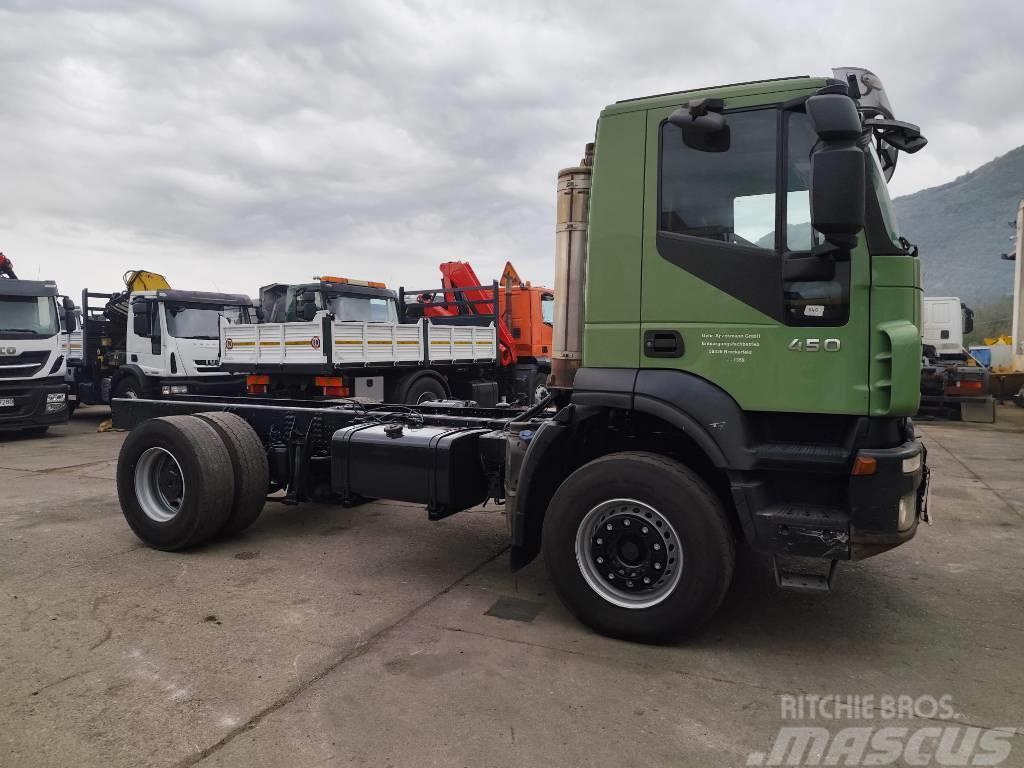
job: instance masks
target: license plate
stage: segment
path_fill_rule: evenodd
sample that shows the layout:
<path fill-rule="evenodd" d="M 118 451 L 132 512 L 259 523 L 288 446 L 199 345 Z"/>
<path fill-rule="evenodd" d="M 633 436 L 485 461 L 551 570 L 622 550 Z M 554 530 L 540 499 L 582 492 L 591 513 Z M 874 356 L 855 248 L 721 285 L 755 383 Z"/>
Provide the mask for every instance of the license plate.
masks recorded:
<path fill-rule="evenodd" d="M 14 407 L 15 401 L 13 397 L 2 397 L 0 400 L 0 408 Z"/>

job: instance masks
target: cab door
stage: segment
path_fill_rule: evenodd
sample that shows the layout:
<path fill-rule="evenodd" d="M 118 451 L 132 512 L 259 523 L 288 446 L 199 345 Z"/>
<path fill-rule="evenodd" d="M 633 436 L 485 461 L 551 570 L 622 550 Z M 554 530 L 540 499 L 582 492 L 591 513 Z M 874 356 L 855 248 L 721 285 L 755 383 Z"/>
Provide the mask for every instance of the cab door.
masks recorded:
<path fill-rule="evenodd" d="M 686 146 L 679 128 L 666 121 L 673 108 L 648 111 L 642 285 L 641 368 L 675 368 L 696 374 L 724 389 L 746 410 L 861 414 L 867 411 L 869 255 L 861 244 L 846 259 L 816 255 L 822 240 L 811 228 L 809 204 L 810 152 L 817 138 L 802 107 L 751 104 L 749 98 L 726 100 L 724 112 L 731 136 L 726 151 L 708 152 Z"/>
<path fill-rule="evenodd" d="M 162 319 L 162 306 L 157 300 L 147 297 L 136 297 L 131 300 L 128 330 L 127 349 L 129 362 L 138 364 L 149 375 L 161 375 L 164 371 L 164 333 Z"/>

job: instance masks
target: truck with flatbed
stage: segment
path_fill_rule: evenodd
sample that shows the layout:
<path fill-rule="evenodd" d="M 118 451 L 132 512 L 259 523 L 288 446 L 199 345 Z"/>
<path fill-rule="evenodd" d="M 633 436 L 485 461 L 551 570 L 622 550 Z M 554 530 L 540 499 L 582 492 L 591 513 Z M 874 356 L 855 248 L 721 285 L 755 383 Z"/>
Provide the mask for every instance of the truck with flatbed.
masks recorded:
<path fill-rule="evenodd" d="M 879 79 L 867 70 L 844 69 L 829 77 L 800 77 L 709 88 L 622 101 L 604 108 L 584 162 L 559 173 L 552 373 L 548 394 L 528 408 L 486 408 L 454 401 L 406 405 L 368 405 L 359 401 L 180 397 L 165 400 L 114 400 L 114 425 L 130 430 L 118 458 L 117 487 L 126 522 L 145 544 L 178 551 L 241 530 L 257 518 L 270 490 L 283 503 L 388 499 L 422 504 L 433 521 L 488 501 L 504 502 L 514 570 L 542 554 L 557 594 L 580 620 L 601 633 L 642 641 L 667 641 L 694 632 L 717 610 L 732 580 L 737 547 L 745 544 L 771 557 L 780 588 L 828 592 L 838 562 L 875 556 L 909 541 L 927 515 L 927 456 L 911 420 L 920 398 L 920 268 L 915 249 L 900 238 L 887 188 L 899 151 L 914 152 L 926 143 L 916 126 L 895 120 Z"/>
<path fill-rule="evenodd" d="M 66 334 L 75 331 L 73 307 L 60 300 L 56 282 L 17 279 L 12 260 L 0 253 L 0 432 L 44 433 L 52 426 L 65 423 L 69 417 L 66 377 L 67 363 Z"/>
<path fill-rule="evenodd" d="M 481 285 L 470 265 L 462 261 L 441 264 L 442 287 L 420 290 L 400 288 L 397 293 L 382 283 L 323 275 L 315 283 L 266 285 L 260 289 L 259 323 L 223 323 L 220 331 L 223 369 L 246 376 L 247 390 L 251 395 L 302 398 L 357 397 L 370 400 L 414 404 L 460 397 L 488 407 L 503 402 L 532 402 L 550 370 L 551 332 L 541 311 L 554 300 L 549 290 L 526 285 L 508 264 L 501 284 Z"/>
<path fill-rule="evenodd" d="M 219 330 L 221 322 L 249 322 L 253 302 L 245 295 L 172 289 L 163 276 L 141 270 L 125 273 L 125 290 L 115 293 L 100 293 L 83 290 L 80 310 L 82 319 L 81 348 L 70 369 L 71 397 L 76 404 L 107 404 L 114 398 L 159 397 L 173 394 L 238 395 L 244 393 L 244 379 L 220 368 Z"/>

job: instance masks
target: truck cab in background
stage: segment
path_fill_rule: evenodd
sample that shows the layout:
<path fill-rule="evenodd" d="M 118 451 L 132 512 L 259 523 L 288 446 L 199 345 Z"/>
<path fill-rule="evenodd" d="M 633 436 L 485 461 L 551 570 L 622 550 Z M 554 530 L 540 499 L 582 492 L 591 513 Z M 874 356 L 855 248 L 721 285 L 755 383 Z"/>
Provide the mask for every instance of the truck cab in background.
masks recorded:
<path fill-rule="evenodd" d="M 964 345 L 964 335 L 972 332 L 974 327 L 974 312 L 957 297 L 922 297 L 922 325 L 921 414 L 990 424 L 995 421 L 995 399 L 990 393 L 990 371 L 971 357 Z"/>
<path fill-rule="evenodd" d="M 0 282 L 0 430 L 43 432 L 53 425 L 65 423 L 69 414 L 67 398 L 68 388 L 65 379 L 67 361 L 66 334 L 75 330 L 73 306 L 59 300 L 56 283 L 49 281 L 34 281 L 3 278 Z"/>
<path fill-rule="evenodd" d="M 972 332 L 974 327 L 974 312 L 957 297 L 922 297 L 922 317 L 921 336 L 927 358 L 966 360 L 964 340 L 964 335 Z M 929 346 L 934 351 L 928 351 Z"/>
<path fill-rule="evenodd" d="M 252 308 L 251 298 L 243 295 L 163 289 L 108 294 L 83 292 L 82 303 L 83 331 L 81 361 L 72 368 L 73 396 L 82 404 L 109 403 L 113 397 L 158 397 L 174 394 L 225 395 L 242 394 L 245 380 L 220 368 L 219 332 L 221 321 L 229 323 L 250 322 Z"/>

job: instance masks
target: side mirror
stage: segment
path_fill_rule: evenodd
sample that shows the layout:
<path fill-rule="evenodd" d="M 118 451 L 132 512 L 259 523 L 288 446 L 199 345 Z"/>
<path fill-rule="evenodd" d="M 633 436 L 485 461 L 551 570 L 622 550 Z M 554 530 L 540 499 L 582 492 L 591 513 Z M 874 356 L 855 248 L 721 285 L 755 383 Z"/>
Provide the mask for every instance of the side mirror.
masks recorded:
<path fill-rule="evenodd" d="M 858 143 L 862 134 L 862 124 L 854 102 L 848 96 L 837 94 L 822 94 L 809 97 L 805 104 L 806 111 L 820 140 L 811 154 L 810 208 L 812 227 L 823 234 L 827 241 L 841 249 L 850 250 L 856 245 L 857 234 L 863 229 L 865 221 L 866 174 L 864 154 Z"/>
<path fill-rule="evenodd" d="M 258 322 L 261 323 L 265 322 L 264 314 L 262 306 L 255 306 L 254 309 L 255 316 Z"/>
<path fill-rule="evenodd" d="M 63 297 L 62 303 L 62 307 L 64 319 L 64 326 L 67 332 L 71 333 L 77 330 L 77 317 L 75 313 L 75 309 L 74 302 L 68 297 Z"/>
<path fill-rule="evenodd" d="M 706 152 L 726 152 L 731 146 L 731 132 L 725 117 L 721 112 L 724 108 L 724 100 L 707 98 L 691 101 L 671 114 L 667 121 L 680 128 L 684 145 L 693 149 Z"/>
<path fill-rule="evenodd" d="M 962 331 L 965 335 L 973 332 L 974 328 L 974 311 L 969 307 L 962 303 L 961 304 L 963 315 L 963 326 Z"/>

